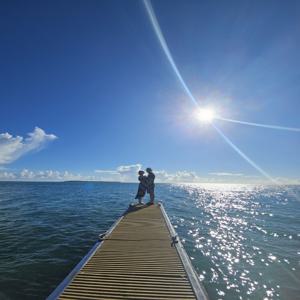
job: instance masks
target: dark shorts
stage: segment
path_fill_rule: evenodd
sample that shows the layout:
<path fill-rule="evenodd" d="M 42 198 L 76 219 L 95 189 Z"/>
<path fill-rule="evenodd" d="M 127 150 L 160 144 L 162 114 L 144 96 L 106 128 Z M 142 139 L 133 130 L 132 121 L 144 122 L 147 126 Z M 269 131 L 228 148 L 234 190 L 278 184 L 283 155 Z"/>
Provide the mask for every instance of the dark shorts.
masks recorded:
<path fill-rule="evenodd" d="M 150 194 L 154 194 L 154 187 L 150 187 L 152 188 L 147 188 L 147 193 Z"/>

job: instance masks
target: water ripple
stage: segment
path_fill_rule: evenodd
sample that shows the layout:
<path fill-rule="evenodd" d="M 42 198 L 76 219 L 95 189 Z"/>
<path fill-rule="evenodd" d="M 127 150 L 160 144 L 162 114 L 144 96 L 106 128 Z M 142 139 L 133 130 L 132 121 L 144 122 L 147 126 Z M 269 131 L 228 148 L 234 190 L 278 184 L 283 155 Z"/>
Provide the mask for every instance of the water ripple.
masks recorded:
<path fill-rule="evenodd" d="M 300 251 L 300 213 L 299 202 L 291 198 L 284 187 L 237 185 L 209 185 L 185 184 L 181 185 L 157 184 L 158 199 L 162 199 L 174 225 L 211 299 L 299 299 L 300 291 L 300 273 L 299 269 Z M 97 239 L 98 234 L 106 230 L 127 207 L 134 197 L 136 189 L 136 184 L 105 183 L 6 183 L 0 182 L 0 299 L 44 299 L 91 247 Z M 295 193 L 300 193 L 300 187 L 289 187 Z"/>

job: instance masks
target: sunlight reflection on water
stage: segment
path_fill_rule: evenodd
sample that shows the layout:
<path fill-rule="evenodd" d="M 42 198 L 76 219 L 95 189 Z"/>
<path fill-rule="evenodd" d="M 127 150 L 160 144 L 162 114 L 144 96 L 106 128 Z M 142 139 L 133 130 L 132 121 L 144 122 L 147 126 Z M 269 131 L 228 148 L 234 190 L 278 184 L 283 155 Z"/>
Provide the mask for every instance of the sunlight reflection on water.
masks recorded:
<path fill-rule="evenodd" d="M 189 203 L 193 216 L 185 215 L 178 217 L 174 216 L 172 220 L 181 236 L 188 235 L 183 241 L 195 264 L 200 274 L 200 278 L 204 283 L 213 299 L 296 299 L 299 295 L 300 289 L 291 288 L 290 279 L 295 286 L 300 285 L 299 260 L 295 259 L 299 246 L 299 206 L 297 201 L 287 198 L 287 193 L 283 188 L 245 185 L 210 185 L 184 184 L 173 188 L 173 193 L 181 193 L 176 188 L 188 194 Z M 294 208 L 292 212 L 284 211 L 288 202 Z M 277 283 L 282 281 L 288 287 L 282 287 Z"/>

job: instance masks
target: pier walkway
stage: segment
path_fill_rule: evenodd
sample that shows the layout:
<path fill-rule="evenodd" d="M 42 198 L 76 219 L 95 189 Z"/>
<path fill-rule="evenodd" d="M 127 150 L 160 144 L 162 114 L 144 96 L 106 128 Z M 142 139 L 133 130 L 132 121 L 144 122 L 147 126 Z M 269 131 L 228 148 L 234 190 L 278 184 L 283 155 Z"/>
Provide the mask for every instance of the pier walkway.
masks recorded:
<path fill-rule="evenodd" d="M 149 206 L 136 206 L 121 217 L 104 237 L 102 242 L 97 244 L 83 260 L 47 299 L 58 299 L 65 300 L 92 299 L 131 299 L 135 300 L 176 299 L 180 300 L 191 299 L 206 300 L 207 296 L 180 242 L 176 239 L 176 234 L 162 205 L 153 205 Z"/>

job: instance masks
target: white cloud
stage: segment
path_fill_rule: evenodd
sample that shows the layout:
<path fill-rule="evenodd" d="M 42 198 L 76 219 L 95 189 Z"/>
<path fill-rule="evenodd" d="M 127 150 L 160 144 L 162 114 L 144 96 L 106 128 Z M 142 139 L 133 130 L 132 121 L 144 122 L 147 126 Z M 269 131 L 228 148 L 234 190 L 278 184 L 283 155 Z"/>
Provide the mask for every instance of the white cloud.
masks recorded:
<path fill-rule="evenodd" d="M 16 175 L 12 172 L 0 172 L 0 180 L 15 180 L 17 179 Z"/>
<path fill-rule="evenodd" d="M 86 175 L 76 174 L 66 171 L 61 172 L 53 170 L 37 171 L 33 171 L 28 169 L 24 169 L 20 171 L 16 172 L 12 172 L 7 170 L 0 172 L 0 180 L 11 180 L 34 181 L 56 181 L 79 180 L 109 181 L 132 182 L 137 182 L 138 171 L 142 169 L 142 164 L 134 164 L 132 165 L 124 165 L 120 166 L 113 170 L 95 170 L 94 175 Z M 193 172 L 184 171 L 180 171 L 173 173 L 169 173 L 163 170 L 154 170 L 156 177 L 156 182 L 168 182 L 172 183 L 189 182 L 201 182 L 201 178 Z"/>
<path fill-rule="evenodd" d="M 119 172 L 121 180 L 119 180 L 125 182 L 128 181 L 134 181 L 136 180 L 138 171 L 141 170 L 142 166 L 141 164 L 133 164 L 135 165 L 131 165 L 119 166 L 117 169 L 118 173 Z"/>
<path fill-rule="evenodd" d="M 13 137 L 10 133 L 4 133 L 0 134 L 0 165 L 9 164 L 16 160 L 22 156 L 30 152 L 39 150 L 43 148 L 47 143 L 56 139 L 57 137 L 53 134 L 46 134 L 44 130 L 38 127 L 35 127 L 34 131 L 28 134 L 28 137 L 24 138 L 20 136 Z"/>
<path fill-rule="evenodd" d="M 223 172 L 213 172 L 208 174 L 211 174 L 209 175 L 222 176 L 243 176 L 245 175 L 241 173 L 237 173 Z"/>
<path fill-rule="evenodd" d="M 7 180 L 7 181 L 11 180 L 30 181 L 58 181 L 79 180 L 96 180 L 96 177 L 92 175 L 87 175 L 75 174 L 68 171 L 64 171 L 62 172 L 54 170 L 34 171 L 26 169 L 17 172 L 7 171 L 4 172 L 0 172 L 0 180 L 4 181 Z"/>
<path fill-rule="evenodd" d="M 95 170 L 96 176 L 100 181 L 121 181 L 121 177 L 119 172 L 118 171 L 110 170 Z"/>
<path fill-rule="evenodd" d="M 137 173 L 140 169 L 144 169 L 141 164 L 134 164 L 132 165 L 123 165 L 111 170 L 96 170 L 91 174 L 83 175 L 79 173 L 74 173 L 67 171 L 48 170 L 36 171 L 25 169 L 15 172 L 6 169 L 0 170 L 0 180 L 5 181 L 10 181 L 14 180 L 21 181 L 66 181 L 70 180 L 93 181 L 105 181 L 138 182 Z M 234 173 L 220 172 L 214 174 L 217 176 L 212 176 L 200 177 L 197 173 L 185 170 L 173 172 L 168 172 L 164 170 L 154 170 L 157 183 L 241 183 L 264 184 L 269 184 L 270 182 L 265 179 L 258 176 L 238 175 L 241 173 Z M 282 184 L 300 184 L 300 178 L 278 178 L 275 179 Z M 232 174 L 236 174 L 232 178 Z"/>
<path fill-rule="evenodd" d="M 159 171 L 159 170 L 155 172 L 157 181 L 160 182 L 172 182 L 177 183 L 182 182 L 186 182 L 190 183 L 195 182 L 199 182 L 202 180 L 201 179 L 195 172 L 185 171 L 178 171 L 174 173 L 169 173 L 163 170 L 161 171 Z"/>
<path fill-rule="evenodd" d="M 117 171 L 121 174 L 132 174 L 132 172 L 136 172 L 137 173 L 140 169 L 141 171 L 142 165 L 140 164 L 136 164 L 132 165 L 127 165 L 119 166 L 117 169 Z"/>
<path fill-rule="evenodd" d="M 120 166 L 113 170 L 107 170 L 99 169 L 101 170 L 95 170 L 98 180 L 109 181 L 133 182 L 137 182 L 137 174 L 139 170 L 143 169 L 142 164 L 138 164 L 128 165 L 124 165 Z M 154 170 L 156 177 L 156 182 L 172 182 L 176 183 L 181 182 L 200 182 L 201 178 L 194 172 L 184 171 L 178 171 L 173 173 L 169 173 L 164 170 Z"/>
<path fill-rule="evenodd" d="M 140 169 L 141 171 L 142 165 L 140 164 L 135 164 L 131 165 L 122 165 L 118 167 L 114 170 L 95 170 L 95 173 L 97 173 L 99 180 L 108 181 L 114 181 L 129 182 L 136 181 L 137 179 L 137 174 Z"/>

